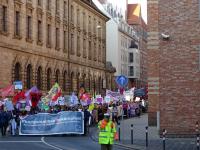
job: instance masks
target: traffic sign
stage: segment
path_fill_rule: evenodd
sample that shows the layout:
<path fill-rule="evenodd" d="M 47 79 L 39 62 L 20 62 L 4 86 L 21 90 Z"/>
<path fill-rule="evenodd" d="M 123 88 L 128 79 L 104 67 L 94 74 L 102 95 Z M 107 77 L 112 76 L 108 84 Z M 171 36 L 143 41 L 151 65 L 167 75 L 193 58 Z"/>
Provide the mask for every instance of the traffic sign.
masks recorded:
<path fill-rule="evenodd" d="M 117 84 L 121 87 L 125 87 L 128 83 L 128 78 L 126 76 L 122 75 L 117 77 L 116 78 L 115 80 Z"/>

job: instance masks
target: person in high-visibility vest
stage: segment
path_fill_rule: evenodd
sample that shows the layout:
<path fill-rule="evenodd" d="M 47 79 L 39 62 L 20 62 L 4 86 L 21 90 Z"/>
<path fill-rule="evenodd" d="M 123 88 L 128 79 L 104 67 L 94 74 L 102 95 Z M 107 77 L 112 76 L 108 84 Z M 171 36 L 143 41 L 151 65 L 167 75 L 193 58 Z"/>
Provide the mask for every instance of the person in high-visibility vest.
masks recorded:
<path fill-rule="evenodd" d="M 114 123 L 110 120 L 110 114 L 106 113 L 105 115 L 104 113 L 104 119 L 102 120 L 98 123 L 98 127 L 100 131 L 99 132 L 99 144 L 101 144 L 101 150 L 112 150 L 112 146 L 114 142 L 116 132 L 116 128 Z"/>

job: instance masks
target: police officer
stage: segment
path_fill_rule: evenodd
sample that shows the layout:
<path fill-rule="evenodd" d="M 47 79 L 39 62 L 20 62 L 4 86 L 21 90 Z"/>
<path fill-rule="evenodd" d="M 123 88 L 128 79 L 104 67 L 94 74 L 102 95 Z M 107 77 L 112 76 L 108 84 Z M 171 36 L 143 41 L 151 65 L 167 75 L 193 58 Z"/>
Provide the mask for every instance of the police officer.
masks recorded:
<path fill-rule="evenodd" d="M 101 144 L 101 150 L 112 150 L 112 146 L 114 142 L 114 138 L 116 133 L 116 129 L 115 125 L 110 119 L 110 114 L 106 113 L 105 115 L 104 113 L 104 119 L 102 120 L 98 123 L 98 127 L 100 131 L 99 132 L 99 144 Z"/>

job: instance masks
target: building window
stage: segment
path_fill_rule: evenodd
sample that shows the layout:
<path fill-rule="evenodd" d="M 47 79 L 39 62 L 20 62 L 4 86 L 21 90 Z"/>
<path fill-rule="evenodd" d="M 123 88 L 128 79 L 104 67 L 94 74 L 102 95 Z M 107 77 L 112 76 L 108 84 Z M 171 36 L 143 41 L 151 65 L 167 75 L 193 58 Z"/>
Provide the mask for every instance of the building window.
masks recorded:
<path fill-rule="evenodd" d="M 47 0 L 47 4 L 46 2 L 47 6 L 47 10 L 50 11 L 51 7 L 51 0 Z"/>
<path fill-rule="evenodd" d="M 83 42 L 83 57 L 86 58 L 87 57 L 86 48 L 86 39 L 84 37 Z"/>
<path fill-rule="evenodd" d="M 51 25 L 49 23 L 47 26 L 47 47 L 51 47 Z"/>
<path fill-rule="evenodd" d="M 38 33 L 37 34 L 38 42 L 42 42 L 42 23 L 39 19 L 38 22 Z"/>
<path fill-rule="evenodd" d="M 89 16 L 88 23 L 88 31 L 91 32 L 91 16 Z"/>
<path fill-rule="evenodd" d="M 42 0 L 38 0 L 38 6 L 42 6 Z"/>
<path fill-rule="evenodd" d="M 65 92 L 67 88 L 66 87 L 67 82 L 66 84 L 67 78 L 67 72 L 65 71 L 63 75 L 63 89 Z"/>
<path fill-rule="evenodd" d="M 2 27 L 1 28 L 3 32 L 7 32 L 7 7 L 6 6 L 2 6 L 2 17 L 1 15 L 2 19 L 1 17 L 2 23 Z"/>
<path fill-rule="evenodd" d="M 97 59 L 97 55 L 96 51 L 97 51 L 96 43 L 94 43 L 94 54 L 93 58 L 94 56 L 94 61 L 98 60 Z"/>
<path fill-rule="evenodd" d="M 27 39 L 32 39 L 32 27 L 31 29 L 32 25 L 32 20 L 31 16 L 27 16 Z"/>
<path fill-rule="evenodd" d="M 91 79 L 89 77 L 88 82 L 88 87 L 90 93 L 91 87 L 91 80 L 90 82 Z"/>
<path fill-rule="evenodd" d="M 129 53 L 129 63 L 133 63 L 134 61 L 134 57 L 133 53 Z"/>
<path fill-rule="evenodd" d="M 134 67 L 133 66 L 129 66 L 129 76 L 134 76 Z"/>
<path fill-rule="evenodd" d="M 32 70 L 32 66 L 29 64 L 27 67 L 27 89 L 30 89 L 32 86 L 32 72 L 33 74 Z"/>
<path fill-rule="evenodd" d="M 74 36 L 75 35 L 71 34 L 71 44 L 70 42 L 71 50 L 71 54 L 74 54 Z"/>
<path fill-rule="evenodd" d="M 74 17 L 73 19 L 74 12 L 74 8 L 72 4 L 71 7 L 70 19 L 73 24 L 74 21 Z"/>
<path fill-rule="evenodd" d="M 64 47 L 63 45 L 64 49 L 64 52 L 68 52 L 66 51 L 67 49 L 67 33 L 68 32 L 64 31 L 63 36 L 63 41 Z"/>
<path fill-rule="evenodd" d="M 17 11 L 15 13 L 15 34 L 16 36 L 20 36 L 20 13 L 21 12 Z"/>
<path fill-rule="evenodd" d="M 80 13 L 79 15 L 80 11 L 81 10 L 77 9 L 77 24 L 79 27 L 80 23 Z"/>
<path fill-rule="evenodd" d="M 99 43 L 98 54 L 99 57 L 98 58 L 99 62 L 101 62 L 102 55 L 101 57 L 102 54 L 101 49 L 101 45 Z"/>
<path fill-rule="evenodd" d="M 91 41 L 89 41 L 88 48 L 88 59 L 91 60 L 91 56 L 92 54 L 91 53 L 92 49 L 91 45 Z"/>
<path fill-rule="evenodd" d="M 80 36 L 77 36 L 77 56 L 80 56 L 81 55 L 80 50 Z"/>
<path fill-rule="evenodd" d="M 73 83 L 74 77 L 74 73 L 71 73 L 70 80 L 70 85 L 71 89 L 70 87 L 71 92 L 74 92 L 74 87 Z"/>
<path fill-rule="evenodd" d="M 48 68 L 47 73 L 47 90 L 50 90 L 51 86 L 51 70 L 52 69 Z"/>
<path fill-rule="evenodd" d="M 56 44 L 56 49 L 59 49 L 60 48 L 59 41 L 59 28 L 56 28 L 56 35 L 55 36 L 56 40 L 55 38 Z"/>
<path fill-rule="evenodd" d="M 96 19 L 94 17 L 93 29 L 94 34 L 96 34 Z"/>
<path fill-rule="evenodd" d="M 17 63 L 15 64 L 14 73 L 14 81 L 20 81 L 21 79 L 21 67 L 19 63 Z"/>
<path fill-rule="evenodd" d="M 64 15 L 63 13 L 64 18 L 67 18 L 67 4 L 65 0 L 64 2 L 64 7 L 63 5 L 64 9 L 63 7 L 64 11 Z"/>
<path fill-rule="evenodd" d="M 58 70 L 56 70 L 55 82 L 59 84 L 60 71 Z"/>
<path fill-rule="evenodd" d="M 101 38 L 102 38 L 101 35 L 102 30 L 98 30 L 98 37 Z M 98 25 L 101 25 L 100 21 L 99 20 Z"/>
<path fill-rule="evenodd" d="M 101 94 L 101 84 L 102 86 L 101 78 L 99 78 L 99 84 L 98 82 L 99 86 L 99 94 Z"/>
<path fill-rule="evenodd" d="M 37 88 L 40 90 L 42 90 L 42 68 L 40 66 L 37 71 Z"/>
<path fill-rule="evenodd" d="M 86 30 L 86 20 L 84 19 L 86 15 L 85 16 L 85 12 L 83 12 L 83 20 L 82 18 L 83 22 L 83 29 Z"/>
<path fill-rule="evenodd" d="M 56 0 L 56 14 L 59 14 L 59 0 Z"/>

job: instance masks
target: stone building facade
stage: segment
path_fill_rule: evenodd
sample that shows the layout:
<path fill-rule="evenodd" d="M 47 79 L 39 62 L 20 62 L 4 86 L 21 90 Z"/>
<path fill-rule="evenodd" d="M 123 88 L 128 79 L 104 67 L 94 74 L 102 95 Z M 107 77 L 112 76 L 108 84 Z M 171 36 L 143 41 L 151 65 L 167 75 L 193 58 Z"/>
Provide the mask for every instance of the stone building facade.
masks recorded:
<path fill-rule="evenodd" d="M 199 100 L 200 90 L 200 25 L 199 21 L 200 19 L 200 1 L 196 0 L 175 0 L 171 1 L 161 0 L 148 0 L 148 69 L 149 101 L 149 124 L 158 126 L 160 130 L 166 129 L 168 134 L 184 135 L 195 134 L 195 123 L 200 121 L 200 104 Z"/>
<path fill-rule="evenodd" d="M 73 91 L 77 92 L 80 86 L 84 86 L 87 91 L 102 93 L 104 89 L 111 88 L 111 84 L 113 72 L 112 68 L 106 68 L 106 22 L 110 18 L 108 18 L 98 10 L 91 0 L 0 0 L 0 61 L 0 86 L 1 88 L 6 86 L 17 80 L 22 80 L 24 89 L 28 89 L 34 85 L 43 91 L 48 91 L 55 82 L 58 82 L 64 92 L 68 94 Z"/>

